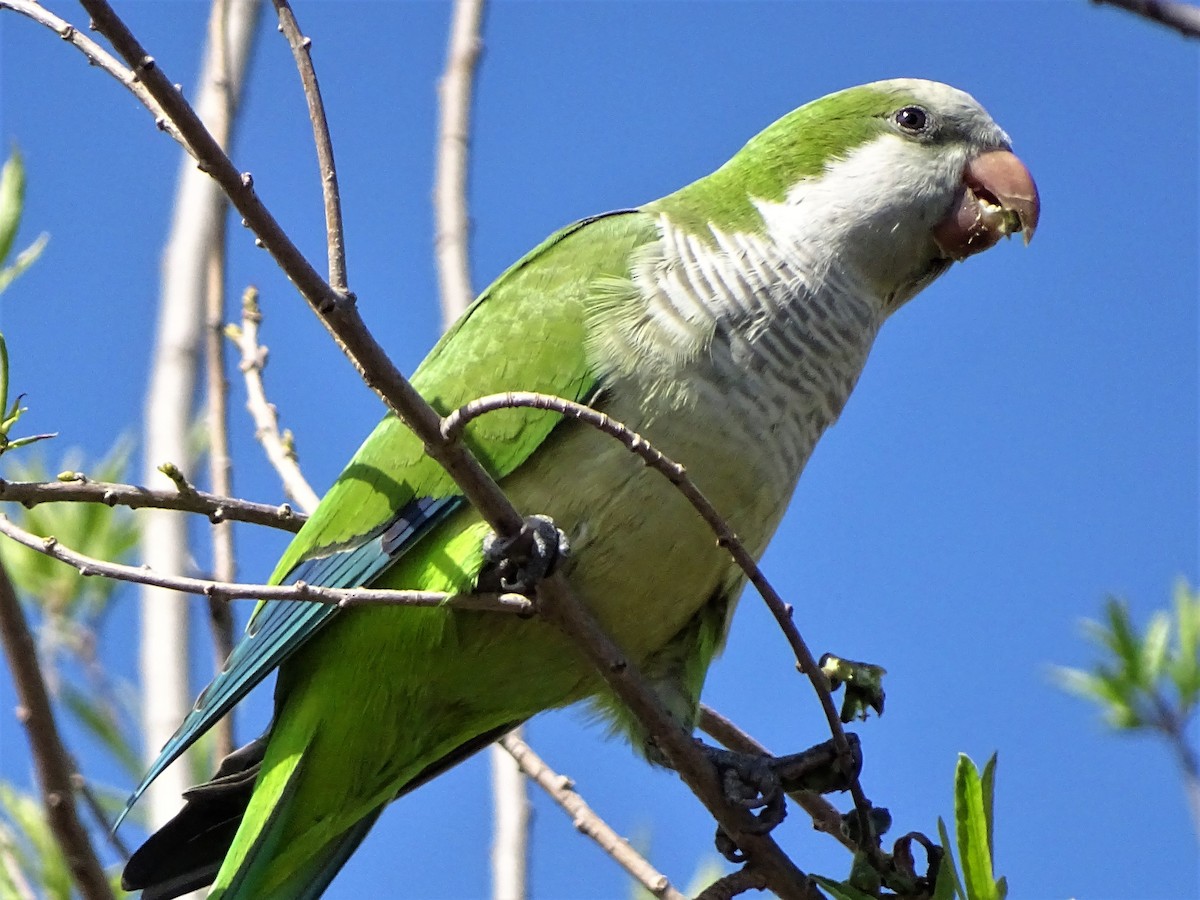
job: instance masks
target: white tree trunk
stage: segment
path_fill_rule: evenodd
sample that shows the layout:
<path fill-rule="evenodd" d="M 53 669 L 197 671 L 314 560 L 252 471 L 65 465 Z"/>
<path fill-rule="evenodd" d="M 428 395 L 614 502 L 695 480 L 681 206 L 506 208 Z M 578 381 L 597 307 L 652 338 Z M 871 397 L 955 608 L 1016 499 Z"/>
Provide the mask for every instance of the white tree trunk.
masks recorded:
<path fill-rule="evenodd" d="M 157 335 L 144 412 L 144 484 L 153 485 L 166 478 L 156 468 L 164 462 L 172 462 L 189 475 L 195 458 L 188 440 L 193 420 L 206 286 L 206 262 L 226 206 L 217 186 L 186 154 L 181 164 L 172 223 L 163 258 Z M 190 709 L 193 697 L 188 678 L 188 601 L 173 592 L 151 587 L 143 588 L 140 651 L 143 723 L 147 756 L 153 759 Z M 223 145 L 227 144 L 260 9 L 259 0 L 215 0 L 195 105 L 200 116 Z M 183 573 L 189 566 L 186 518 L 170 511 L 148 511 L 142 531 L 143 561 L 154 570 Z M 183 759 L 165 771 L 149 792 L 148 817 L 151 827 L 160 826 L 179 809 L 182 791 L 193 781 Z M 213 39 L 222 33 L 214 23 L 224 22 L 224 40 Z"/>

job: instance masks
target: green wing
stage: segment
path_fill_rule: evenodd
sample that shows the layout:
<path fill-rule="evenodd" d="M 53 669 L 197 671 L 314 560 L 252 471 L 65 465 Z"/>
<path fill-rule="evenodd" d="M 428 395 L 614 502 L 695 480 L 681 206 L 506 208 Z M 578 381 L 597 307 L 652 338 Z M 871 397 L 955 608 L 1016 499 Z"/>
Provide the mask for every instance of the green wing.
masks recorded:
<path fill-rule="evenodd" d="M 636 211 L 621 211 L 584 220 L 557 232 L 502 274 L 436 345 L 412 377 L 413 386 L 443 415 L 479 396 L 515 390 L 543 392 L 582 401 L 596 392 L 599 380 L 586 355 L 587 301 L 597 281 L 628 276 L 629 259 L 637 248 L 658 236 L 652 216 Z M 381 526 L 413 500 L 454 496 L 458 490 L 443 469 L 425 454 L 422 443 L 396 417 L 389 414 L 366 440 L 281 559 L 273 577 L 280 581 L 298 562 L 350 544 Z M 501 479 L 513 471 L 539 446 L 561 418 L 551 412 L 524 409 L 499 411 L 477 419 L 465 430 L 468 445 L 494 477 Z"/>
<path fill-rule="evenodd" d="M 600 378 L 588 358 L 589 298 L 603 294 L 598 285 L 627 277 L 636 249 L 658 237 L 653 215 L 623 210 L 584 220 L 557 232 L 502 274 L 438 343 L 412 377 L 413 384 L 439 413 L 445 414 L 477 397 L 508 391 L 536 391 L 582 401 L 601 390 Z M 425 454 L 423 444 L 394 416 L 388 414 L 365 441 L 280 559 L 271 583 L 304 582 L 321 586 L 350 587 L 369 584 L 463 502 L 447 473 Z M 157 775 L 278 665 L 324 627 L 339 610 L 331 605 L 273 601 L 259 604 L 243 638 L 130 798 L 126 812 Z M 475 420 L 466 428 L 465 441 L 493 476 L 501 480 L 527 460 L 561 419 L 551 412 L 521 409 L 497 411 Z"/>

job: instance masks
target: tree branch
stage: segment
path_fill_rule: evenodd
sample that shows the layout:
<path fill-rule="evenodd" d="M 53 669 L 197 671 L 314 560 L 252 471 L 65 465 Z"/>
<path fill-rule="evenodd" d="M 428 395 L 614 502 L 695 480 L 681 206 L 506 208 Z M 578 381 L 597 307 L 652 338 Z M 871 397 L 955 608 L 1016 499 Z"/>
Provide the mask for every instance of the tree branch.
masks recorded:
<path fill-rule="evenodd" d="M 68 22 L 50 12 L 33 0 L 0 0 L 0 10 L 7 8 L 57 33 L 59 37 L 81 52 L 87 59 L 90 65 L 97 67 L 114 78 L 130 91 L 154 115 L 157 126 L 182 145 L 183 139 L 174 124 L 165 115 L 155 100 L 129 69 L 125 68 L 110 54 Z"/>
<path fill-rule="evenodd" d="M 648 891 L 656 896 L 668 900 L 684 900 L 684 895 L 674 888 L 667 877 L 659 872 L 622 837 L 597 815 L 576 791 L 572 780 L 553 771 L 520 737 L 510 733 L 497 742 L 515 760 L 521 771 L 537 782 L 554 801 L 570 816 L 576 829 L 594 841 Z"/>
<path fill-rule="evenodd" d="M 93 558 L 64 546 L 52 536 L 42 537 L 24 530 L 0 514 L 0 533 L 31 549 L 74 567 L 85 577 L 97 576 L 155 586 L 175 591 L 225 599 L 285 600 L 320 603 L 345 607 L 368 605 L 397 605 L 446 607 L 527 614 L 533 610 L 530 601 L 520 594 L 470 594 L 452 595 L 441 592 L 380 590 L 362 588 L 336 589 L 299 582 L 287 585 L 228 583 L 190 577 L 155 573 L 146 568 L 123 565 Z"/>
<path fill-rule="evenodd" d="M 300 291 L 371 390 L 425 442 L 427 452 L 451 475 L 466 497 L 501 538 L 516 536 L 524 522 L 495 482 L 464 445 L 446 440 L 440 433 L 440 417 L 408 383 L 364 325 L 352 294 L 336 292 L 324 281 L 256 195 L 251 175 L 238 171 L 186 101 L 105 0 L 80 0 L 98 29 L 110 41 L 165 112 L 176 123 L 186 145 L 202 169 L 217 181 L 259 240 Z"/>
<path fill-rule="evenodd" d="M 468 150 L 475 70 L 482 51 L 482 43 L 479 32 L 484 10 L 484 0 L 455 0 L 445 69 L 438 86 L 440 110 L 433 198 L 435 215 L 435 249 L 444 327 L 449 327 L 470 304 L 475 296 L 471 283 L 468 239 L 469 223 L 466 200 Z"/>
<path fill-rule="evenodd" d="M 274 405 L 267 400 L 263 379 L 263 371 L 268 358 L 268 349 L 258 343 L 258 329 L 262 316 L 257 300 L 258 291 L 250 287 L 243 294 L 241 327 L 229 329 L 229 335 L 238 345 L 241 356 L 240 368 L 244 377 L 247 394 L 246 406 L 255 424 L 255 436 L 282 482 L 285 493 L 305 512 L 310 512 L 316 508 L 319 498 L 304 476 L 299 466 L 293 449 L 281 436 L 277 411 Z"/>
<path fill-rule="evenodd" d="M 701 703 L 698 727 L 729 749 L 750 754 L 771 755 L 767 748 L 741 729 L 730 720 L 706 705 Z M 842 816 L 839 810 L 817 793 L 806 791 L 796 791 L 787 795 L 812 818 L 815 829 L 830 835 L 853 853 L 860 849 L 845 833 L 842 827 Z"/>
<path fill-rule="evenodd" d="M 844 759 L 850 759 L 852 754 L 826 678 L 799 632 L 792 617 L 792 607 L 784 602 L 763 574 L 757 563 L 720 514 L 687 476 L 685 467 L 662 454 L 640 435 L 604 414 L 584 405 L 548 395 L 529 392 L 511 392 L 479 398 L 450 413 L 442 422 L 443 432 L 452 437 L 458 436 L 469 421 L 481 415 L 502 409 L 518 407 L 550 410 L 588 425 L 614 438 L 669 480 L 691 504 L 713 531 L 719 545 L 724 547 L 754 586 L 774 616 L 795 654 L 799 668 L 808 678 L 820 702 L 836 746 Z M 851 789 L 863 834 L 872 836 L 872 843 L 863 850 L 878 856 L 879 842 L 870 825 L 870 805 L 856 776 L 851 776 Z"/>
<path fill-rule="evenodd" d="M 205 514 L 212 521 L 238 521 L 297 532 L 307 517 L 285 504 L 276 506 L 198 491 L 179 491 L 168 489 L 153 489 L 135 485 L 90 481 L 78 473 L 70 473 L 70 480 L 54 482 L 11 482 L 0 479 L 0 501 L 18 502 L 28 508 L 46 502 L 82 502 L 141 509 L 153 508 Z"/>
<path fill-rule="evenodd" d="M 762 873 L 756 870 L 749 864 L 734 872 L 727 874 L 711 884 L 698 895 L 696 900 L 730 900 L 734 897 L 752 890 L 761 891 L 768 886 L 767 880 Z"/>
<path fill-rule="evenodd" d="M 226 202 L 213 225 L 212 240 L 208 249 L 203 297 L 205 324 L 203 343 L 206 392 L 207 452 L 210 486 L 219 495 L 232 495 L 232 465 L 228 435 L 228 403 L 229 385 L 226 373 L 224 322 L 226 259 Z M 228 34 L 229 0 L 215 0 L 209 23 L 208 41 L 212 51 L 212 81 L 215 97 L 213 121 L 209 125 L 227 144 L 236 107 L 235 83 L 231 83 Z M 207 598 L 208 624 L 213 643 L 214 671 L 218 671 L 233 651 L 233 617 L 227 602 L 212 596 Z M 216 581 L 231 582 L 237 578 L 232 522 L 213 522 L 210 527 L 213 559 L 213 576 Z M 234 715 L 223 716 L 214 726 L 213 756 L 215 765 L 235 750 Z"/>
<path fill-rule="evenodd" d="M 86 900 L 112 900 L 113 895 L 106 876 L 79 816 L 74 797 L 73 779 L 77 770 L 60 737 L 30 631 L 23 611 L 4 567 L 0 564 L 0 635 L 18 697 L 17 717 L 25 727 L 31 747 L 34 765 L 49 826 L 63 852 L 73 880 Z"/>
<path fill-rule="evenodd" d="M 279 18 L 280 27 L 290 46 L 300 75 L 312 125 L 321 178 L 327 234 L 328 268 L 328 283 L 336 293 L 346 293 L 348 289 L 342 218 L 337 176 L 333 150 L 318 81 L 311 59 L 311 39 L 302 35 L 294 14 L 286 0 L 272 0 Z"/>
<path fill-rule="evenodd" d="M 1097 5 L 1110 5 L 1125 10 L 1146 19 L 1170 27 L 1186 37 L 1200 38 L 1200 8 L 1193 4 L 1163 0 L 1091 0 Z"/>

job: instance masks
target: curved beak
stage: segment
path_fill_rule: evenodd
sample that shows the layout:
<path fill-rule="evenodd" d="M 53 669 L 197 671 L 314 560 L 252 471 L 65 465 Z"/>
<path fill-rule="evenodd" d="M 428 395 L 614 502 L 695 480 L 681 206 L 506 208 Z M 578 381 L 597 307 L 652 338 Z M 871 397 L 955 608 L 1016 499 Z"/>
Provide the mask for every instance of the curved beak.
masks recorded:
<path fill-rule="evenodd" d="M 1005 150 L 984 152 L 970 160 L 964 169 L 962 183 L 947 214 L 933 229 L 933 238 L 944 256 L 954 260 L 961 260 L 994 246 L 1002 238 L 1020 231 L 1026 244 L 1031 240 L 1038 224 L 1040 205 L 1036 186 L 1027 168 L 1012 152 Z"/>

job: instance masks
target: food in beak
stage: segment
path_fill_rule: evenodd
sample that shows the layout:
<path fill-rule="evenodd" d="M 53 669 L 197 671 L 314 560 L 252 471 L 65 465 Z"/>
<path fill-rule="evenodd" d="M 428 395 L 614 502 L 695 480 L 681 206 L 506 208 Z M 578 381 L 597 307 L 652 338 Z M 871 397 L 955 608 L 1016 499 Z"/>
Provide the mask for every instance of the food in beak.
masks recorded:
<path fill-rule="evenodd" d="M 1021 231 L 1026 245 L 1031 240 L 1037 226 L 1040 210 L 1037 188 L 1028 170 L 1011 151 L 999 150 L 984 153 L 970 160 L 964 169 L 962 183 L 945 217 L 934 227 L 933 238 L 945 257 L 959 261 L 994 246 L 1001 238 Z"/>

